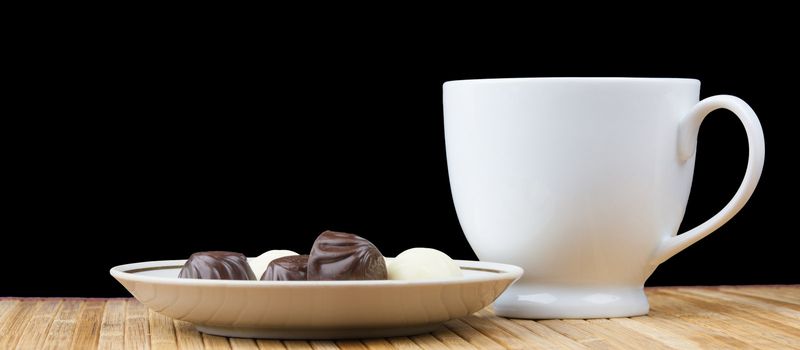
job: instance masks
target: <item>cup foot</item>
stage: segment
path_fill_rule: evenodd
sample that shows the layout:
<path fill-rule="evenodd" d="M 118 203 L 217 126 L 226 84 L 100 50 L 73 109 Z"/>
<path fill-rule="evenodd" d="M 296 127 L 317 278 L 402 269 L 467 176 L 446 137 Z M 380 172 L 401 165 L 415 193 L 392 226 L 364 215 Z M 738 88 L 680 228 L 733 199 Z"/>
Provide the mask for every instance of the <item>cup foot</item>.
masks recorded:
<path fill-rule="evenodd" d="M 494 311 L 498 316 L 529 319 L 596 318 L 625 317 L 644 315 L 649 312 L 649 305 L 642 287 L 584 287 L 525 284 L 512 286 L 499 297 L 494 304 Z"/>

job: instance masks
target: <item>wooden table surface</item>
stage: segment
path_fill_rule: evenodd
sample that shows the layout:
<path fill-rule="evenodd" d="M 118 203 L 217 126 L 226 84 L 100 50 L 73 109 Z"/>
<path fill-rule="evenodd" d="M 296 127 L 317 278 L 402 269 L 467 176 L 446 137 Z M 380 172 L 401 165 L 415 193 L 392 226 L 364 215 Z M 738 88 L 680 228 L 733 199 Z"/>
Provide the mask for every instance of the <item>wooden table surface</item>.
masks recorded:
<path fill-rule="evenodd" d="M 786 286 L 744 286 L 647 288 L 652 310 L 649 315 L 629 318 L 582 320 L 519 320 L 496 317 L 489 308 L 462 319 L 450 321 L 433 333 L 409 337 L 339 341 L 287 341 L 242 339 L 211 336 L 197 332 L 192 325 L 154 313 L 133 299 L 0 298 L 0 349 L 291 349 L 536 349 L 540 348 L 595 349 L 686 349 L 703 348 L 726 349 L 800 349 L 800 285 Z"/>

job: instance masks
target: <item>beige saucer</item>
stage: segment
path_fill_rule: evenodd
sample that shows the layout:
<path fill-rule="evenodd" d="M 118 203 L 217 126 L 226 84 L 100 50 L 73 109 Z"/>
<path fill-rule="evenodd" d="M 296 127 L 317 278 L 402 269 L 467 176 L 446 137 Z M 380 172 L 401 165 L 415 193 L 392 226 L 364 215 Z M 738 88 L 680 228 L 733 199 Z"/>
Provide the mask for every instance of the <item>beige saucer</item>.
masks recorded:
<path fill-rule="evenodd" d="M 323 339 L 385 337 L 417 334 L 432 331 L 446 321 L 468 315 L 483 308 L 492 302 L 512 283 L 522 275 L 522 268 L 498 263 L 456 260 L 465 275 L 459 278 L 419 281 L 249 281 L 180 279 L 177 276 L 185 260 L 144 262 L 113 267 L 110 272 L 135 298 L 150 308 L 167 316 L 192 323 L 202 332 L 223 336 L 286 339 Z"/>

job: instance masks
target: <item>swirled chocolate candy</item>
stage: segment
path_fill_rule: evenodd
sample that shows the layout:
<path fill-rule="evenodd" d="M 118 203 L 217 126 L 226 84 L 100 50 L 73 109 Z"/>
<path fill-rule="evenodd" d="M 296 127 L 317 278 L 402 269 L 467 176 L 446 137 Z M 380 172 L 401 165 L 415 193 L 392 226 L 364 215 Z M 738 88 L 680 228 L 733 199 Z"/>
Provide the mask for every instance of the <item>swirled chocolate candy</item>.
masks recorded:
<path fill-rule="evenodd" d="M 210 251 L 208 252 L 200 252 L 192 254 L 184 265 L 179 274 L 178 278 L 205 279 L 244 280 L 256 280 L 255 276 L 245 256 L 240 253 L 220 251 Z"/>
<path fill-rule="evenodd" d="M 263 275 L 261 276 L 261 280 L 286 281 L 303 280 L 307 280 L 307 268 L 309 256 L 307 255 L 293 255 L 275 259 L 271 261 Z"/>
<path fill-rule="evenodd" d="M 361 237 L 351 234 L 332 231 L 324 231 L 314 242 L 308 261 L 307 280 L 387 280 L 387 271 L 384 258 L 378 249 L 369 241 Z"/>

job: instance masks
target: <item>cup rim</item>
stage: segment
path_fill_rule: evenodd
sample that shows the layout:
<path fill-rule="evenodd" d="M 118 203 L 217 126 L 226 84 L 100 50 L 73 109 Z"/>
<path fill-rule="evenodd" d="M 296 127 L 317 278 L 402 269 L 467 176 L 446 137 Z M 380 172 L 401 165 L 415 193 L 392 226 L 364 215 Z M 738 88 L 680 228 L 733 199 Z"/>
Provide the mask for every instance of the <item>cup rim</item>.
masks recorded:
<path fill-rule="evenodd" d="M 700 84 L 700 80 L 693 78 L 652 77 L 524 77 L 520 78 L 498 78 L 476 79 L 464 79 L 445 81 L 442 86 L 461 84 L 495 84 L 500 83 L 547 82 L 614 82 L 618 83 L 623 82 L 652 83 L 671 83 L 694 84 Z"/>

